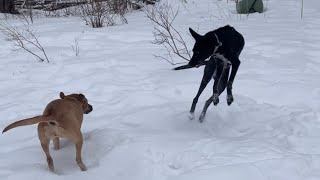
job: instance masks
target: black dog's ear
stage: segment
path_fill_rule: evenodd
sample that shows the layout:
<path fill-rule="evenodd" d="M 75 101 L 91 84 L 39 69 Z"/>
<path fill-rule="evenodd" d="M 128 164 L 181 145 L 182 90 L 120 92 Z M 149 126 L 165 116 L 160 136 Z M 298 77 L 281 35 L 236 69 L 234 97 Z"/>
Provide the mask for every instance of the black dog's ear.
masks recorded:
<path fill-rule="evenodd" d="M 198 39 L 202 36 L 200 35 L 190 28 L 189 29 L 189 30 L 191 34 L 196 41 Z"/>
<path fill-rule="evenodd" d="M 63 99 L 64 99 L 65 95 L 63 92 L 60 92 L 60 98 Z"/>

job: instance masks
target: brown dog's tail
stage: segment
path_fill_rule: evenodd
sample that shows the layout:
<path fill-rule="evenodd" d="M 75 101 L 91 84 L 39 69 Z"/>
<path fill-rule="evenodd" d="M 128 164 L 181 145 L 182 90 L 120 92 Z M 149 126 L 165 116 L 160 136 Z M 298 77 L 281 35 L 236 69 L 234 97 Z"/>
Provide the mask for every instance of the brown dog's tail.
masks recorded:
<path fill-rule="evenodd" d="M 23 126 L 35 124 L 43 122 L 47 122 L 53 125 L 58 125 L 58 122 L 51 116 L 44 116 L 40 115 L 42 116 L 36 116 L 32 118 L 29 118 L 18 121 L 13 123 L 9 125 L 4 129 L 2 133 L 3 133 L 11 129 L 21 126 Z"/>

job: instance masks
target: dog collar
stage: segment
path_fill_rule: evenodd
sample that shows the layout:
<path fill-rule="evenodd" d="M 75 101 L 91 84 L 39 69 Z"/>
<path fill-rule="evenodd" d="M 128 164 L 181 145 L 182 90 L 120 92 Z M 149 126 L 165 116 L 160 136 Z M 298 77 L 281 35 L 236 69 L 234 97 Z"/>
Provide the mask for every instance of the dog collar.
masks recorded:
<path fill-rule="evenodd" d="M 222 46 L 222 44 L 219 39 L 217 35 L 216 34 L 216 33 L 213 34 L 215 35 L 218 45 L 216 46 L 215 47 L 213 54 L 215 54 L 217 52 L 218 48 Z"/>
<path fill-rule="evenodd" d="M 202 63 L 197 65 L 196 67 L 198 68 L 199 67 L 206 64 L 206 62 L 210 60 L 211 57 L 219 58 L 220 59 L 226 62 L 228 63 L 226 64 L 231 64 L 231 62 L 221 54 L 217 53 L 216 53 L 218 49 L 218 48 L 222 46 L 222 42 L 221 42 L 215 32 L 214 34 L 218 44 L 219 45 L 215 46 L 215 48 L 212 54 L 209 58 Z"/>
<path fill-rule="evenodd" d="M 226 58 L 223 54 L 217 53 L 218 48 L 222 46 L 222 42 L 221 42 L 215 32 L 214 34 L 215 36 L 218 44 L 215 48 L 213 53 L 211 57 L 217 58 L 227 63 L 226 65 L 228 66 L 232 65 L 231 64 L 230 60 Z"/>

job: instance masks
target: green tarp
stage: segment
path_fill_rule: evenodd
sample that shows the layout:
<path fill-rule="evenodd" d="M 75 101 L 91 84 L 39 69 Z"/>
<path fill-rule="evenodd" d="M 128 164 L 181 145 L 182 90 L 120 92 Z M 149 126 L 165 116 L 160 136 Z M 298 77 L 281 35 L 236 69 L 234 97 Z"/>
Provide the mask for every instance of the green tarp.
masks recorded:
<path fill-rule="evenodd" d="M 236 8 L 238 13 L 241 14 L 245 14 L 257 12 L 262 13 L 263 11 L 263 1 L 261 0 L 238 0 L 236 4 Z"/>

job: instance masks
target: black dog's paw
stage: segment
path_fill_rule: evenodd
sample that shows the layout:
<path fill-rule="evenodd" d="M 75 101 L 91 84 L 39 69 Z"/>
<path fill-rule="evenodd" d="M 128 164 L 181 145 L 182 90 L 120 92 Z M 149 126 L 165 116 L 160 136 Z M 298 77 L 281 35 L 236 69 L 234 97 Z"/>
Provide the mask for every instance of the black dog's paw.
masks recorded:
<path fill-rule="evenodd" d="M 206 114 L 202 112 L 199 118 L 199 122 L 201 123 L 204 122 L 205 118 L 205 116 Z"/>
<path fill-rule="evenodd" d="M 195 119 L 195 117 L 194 113 L 189 112 L 191 113 L 188 115 L 189 120 L 190 119 L 191 120 Z"/>
<path fill-rule="evenodd" d="M 214 94 L 213 97 L 213 104 L 216 106 L 219 102 L 219 95 L 218 94 Z"/>
<path fill-rule="evenodd" d="M 230 106 L 234 100 L 233 95 L 227 95 L 227 102 L 228 106 Z"/>

